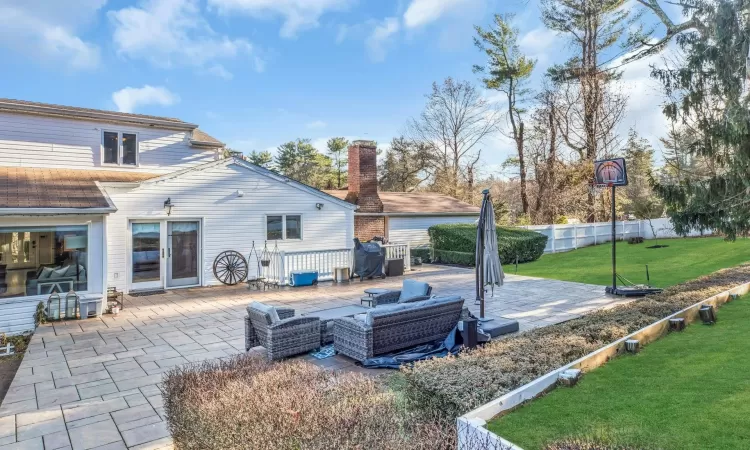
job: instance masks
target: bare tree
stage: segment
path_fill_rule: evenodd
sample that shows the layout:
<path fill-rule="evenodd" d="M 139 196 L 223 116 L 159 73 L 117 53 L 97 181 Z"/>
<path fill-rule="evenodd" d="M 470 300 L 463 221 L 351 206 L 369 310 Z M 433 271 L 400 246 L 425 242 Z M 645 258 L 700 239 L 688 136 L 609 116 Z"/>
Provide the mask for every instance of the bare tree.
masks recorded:
<path fill-rule="evenodd" d="M 456 197 L 461 197 L 460 181 L 467 167 L 467 160 L 472 161 L 478 154 L 477 147 L 484 139 L 497 131 L 501 117 L 496 108 L 480 95 L 479 91 L 470 82 L 457 82 L 448 77 L 442 84 L 433 83 L 432 91 L 427 97 L 427 103 L 424 110 L 419 117 L 412 120 L 410 124 L 410 132 L 412 140 L 429 144 L 434 151 L 430 162 L 437 190 Z"/>

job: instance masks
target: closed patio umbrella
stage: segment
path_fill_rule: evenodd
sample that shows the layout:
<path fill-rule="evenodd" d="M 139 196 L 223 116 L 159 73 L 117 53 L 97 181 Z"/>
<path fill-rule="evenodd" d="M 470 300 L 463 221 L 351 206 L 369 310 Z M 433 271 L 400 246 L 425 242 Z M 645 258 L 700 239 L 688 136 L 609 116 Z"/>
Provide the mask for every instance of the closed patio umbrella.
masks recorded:
<path fill-rule="evenodd" d="M 494 209 L 491 200 L 490 191 L 487 189 L 483 191 L 483 199 L 480 211 L 480 216 L 477 224 L 476 257 L 475 265 L 477 302 L 480 306 L 480 320 L 484 319 L 485 295 L 485 287 L 490 285 L 494 296 L 494 286 L 502 286 L 504 275 L 498 252 L 497 239 Z"/>

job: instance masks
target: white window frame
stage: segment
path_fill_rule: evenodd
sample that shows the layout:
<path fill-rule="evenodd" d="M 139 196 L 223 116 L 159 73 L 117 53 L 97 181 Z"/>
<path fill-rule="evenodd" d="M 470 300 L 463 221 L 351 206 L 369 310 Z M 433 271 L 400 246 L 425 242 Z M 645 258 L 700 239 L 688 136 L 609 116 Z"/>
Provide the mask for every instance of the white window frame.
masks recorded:
<path fill-rule="evenodd" d="M 282 238 L 273 241 L 302 241 L 304 237 L 304 225 L 305 221 L 304 214 L 300 213 L 269 213 L 264 216 L 264 227 L 265 231 L 264 238 L 267 240 L 273 240 L 268 238 L 268 217 L 282 216 Z M 286 234 L 287 228 L 286 224 L 287 216 L 299 216 L 300 224 L 300 238 L 287 238 Z"/>
<path fill-rule="evenodd" d="M 105 166 L 130 167 L 139 167 L 140 157 L 140 137 L 138 132 L 124 131 L 117 131 L 109 129 L 103 129 L 101 132 L 100 148 L 101 164 Z M 118 138 L 117 162 L 115 163 L 104 162 L 104 133 L 116 133 Z M 123 134 L 127 134 L 134 135 L 136 139 L 136 159 L 135 164 L 127 164 L 123 163 L 124 150 L 123 145 Z"/>

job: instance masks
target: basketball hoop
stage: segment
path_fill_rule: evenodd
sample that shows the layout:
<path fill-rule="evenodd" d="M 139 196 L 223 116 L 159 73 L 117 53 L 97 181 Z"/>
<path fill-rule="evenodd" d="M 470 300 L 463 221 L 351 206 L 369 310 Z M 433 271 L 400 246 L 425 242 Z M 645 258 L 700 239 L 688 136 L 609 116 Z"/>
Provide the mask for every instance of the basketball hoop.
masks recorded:
<path fill-rule="evenodd" d="M 614 185 L 611 183 L 597 183 L 596 180 L 592 180 L 589 184 L 588 188 L 590 193 L 595 196 L 599 196 L 606 190 L 612 187 Z"/>

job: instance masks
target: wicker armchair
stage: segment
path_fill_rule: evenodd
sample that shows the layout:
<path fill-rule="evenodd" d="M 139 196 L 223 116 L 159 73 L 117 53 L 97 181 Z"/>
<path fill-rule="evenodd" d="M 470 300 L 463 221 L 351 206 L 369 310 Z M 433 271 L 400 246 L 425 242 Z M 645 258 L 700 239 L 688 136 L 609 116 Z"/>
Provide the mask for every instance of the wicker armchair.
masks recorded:
<path fill-rule="evenodd" d="M 359 361 L 379 355 L 407 348 L 445 338 L 456 325 L 462 312 L 464 299 L 457 297 L 436 298 L 414 303 L 402 304 L 372 309 L 367 313 L 364 320 L 346 317 L 334 320 L 334 347 L 336 351 Z"/>
<path fill-rule="evenodd" d="M 427 289 L 424 295 L 420 295 L 407 298 L 401 299 L 402 290 L 396 290 L 373 296 L 371 304 L 372 307 L 376 307 L 379 305 L 402 303 L 407 303 L 429 299 L 433 288 L 427 284 Z"/>
<path fill-rule="evenodd" d="M 262 346 L 266 349 L 268 360 L 278 360 L 290 356 L 295 355 L 319 348 L 321 345 L 320 324 L 319 318 L 310 316 L 294 317 L 295 311 L 290 308 L 276 308 L 280 321 L 273 322 L 270 315 L 249 306 L 247 310 L 248 314 L 245 318 L 245 329 L 246 351 L 257 346 Z"/>

